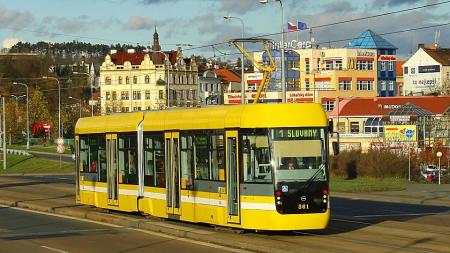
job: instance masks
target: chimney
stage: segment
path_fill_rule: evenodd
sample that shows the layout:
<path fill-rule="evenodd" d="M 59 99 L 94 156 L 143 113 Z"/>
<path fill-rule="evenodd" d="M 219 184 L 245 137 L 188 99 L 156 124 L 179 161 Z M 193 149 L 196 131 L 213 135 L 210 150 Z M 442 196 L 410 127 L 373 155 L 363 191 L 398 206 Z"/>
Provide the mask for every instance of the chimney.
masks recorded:
<path fill-rule="evenodd" d="M 423 48 L 421 49 L 425 49 L 425 45 L 423 43 L 419 43 L 421 44 L 418 44 L 418 49 Z"/>
<path fill-rule="evenodd" d="M 116 54 L 117 52 L 117 50 L 113 49 L 111 49 L 110 52 L 110 54 Z"/>
<path fill-rule="evenodd" d="M 135 49 L 128 49 L 127 52 L 131 54 L 131 53 L 135 53 Z"/>
<path fill-rule="evenodd" d="M 429 49 L 435 49 L 433 50 L 437 49 L 437 44 L 433 43 L 432 42 L 429 46 Z"/>

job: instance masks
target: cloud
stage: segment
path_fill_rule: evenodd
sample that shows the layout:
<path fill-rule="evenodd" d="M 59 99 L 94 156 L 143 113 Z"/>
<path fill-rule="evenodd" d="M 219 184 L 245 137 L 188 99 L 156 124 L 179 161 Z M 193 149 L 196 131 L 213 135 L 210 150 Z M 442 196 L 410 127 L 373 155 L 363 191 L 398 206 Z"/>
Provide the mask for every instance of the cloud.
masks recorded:
<path fill-rule="evenodd" d="M 330 12 L 339 13 L 344 13 L 353 11 L 355 9 L 350 2 L 346 1 L 337 1 L 339 2 L 335 2 L 325 5 L 321 6 L 325 9 L 325 12 L 332 13 Z"/>
<path fill-rule="evenodd" d="M 130 17 L 126 24 L 124 24 L 124 26 L 126 29 L 135 30 L 146 29 L 150 29 L 154 27 L 154 26 L 158 24 L 158 21 L 153 19 L 144 18 L 139 16 L 132 16 L 134 17 Z M 161 22 L 162 24 L 165 22 Z"/>
<path fill-rule="evenodd" d="M 33 15 L 28 12 L 20 12 L 3 8 L 0 5 L 0 23 L 2 27 L 10 28 L 19 30 L 27 26 L 33 22 Z"/>
<path fill-rule="evenodd" d="M 93 23 L 88 16 L 83 15 L 75 17 L 69 19 L 64 17 L 48 16 L 43 17 L 42 20 L 40 27 L 39 25 L 39 30 L 46 30 L 48 29 L 66 33 L 74 33 L 87 30 L 88 24 Z"/>
<path fill-rule="evenodd" d="M 171 2 L 176 2 L 180 0 L 141 0 L 142 3 L 145 4 L 149 5 L 156 4 Z"/>
<path fill-rule="evenodd" d="M 418 2 L 420 2 L 423 0 L 373 0 L 373 6 L 386 6 L 391 7 L 396 6 L 409 4 L 408 5 L 414 4 Z"/>
<path fill-rule="evenodd" d="M 252 11 L 257 8 L 257 7 L 262 5 L 256 0 L 245 0 L 235 1 L 225 0 L 221 0 L 220 7 L 220 11 L 227 13 L 244 14 L 248 12 Z M 277 4 L 279 3 L 274 3 Z"/>
<path fill-rule="evenodd" d="M 4 39 L 2 44 L 3 46 L 3 48 L 10 48 L 19 42 L 23 40 L 22 39 L 13 37 L 8 38 Z"/>

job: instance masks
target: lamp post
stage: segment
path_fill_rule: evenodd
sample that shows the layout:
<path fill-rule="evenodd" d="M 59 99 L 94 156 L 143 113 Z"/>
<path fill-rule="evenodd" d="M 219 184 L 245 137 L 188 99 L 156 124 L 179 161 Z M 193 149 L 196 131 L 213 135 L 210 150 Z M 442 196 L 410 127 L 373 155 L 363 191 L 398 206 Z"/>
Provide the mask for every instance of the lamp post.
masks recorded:
<path fill-rule="evenodd" d="M 167 108 L 170 108 L 170 72 L 169 72 L 171 64 L 169 56 L 167 53 L 160 50 L 150 50 L 149 52 L 161 53 L 164 54 L 166 62 L 167 68 Z"/>
<path fill-rule="evenodd" d="M 18 111 L 18 99 L 22 97 L 24 97 L 27 95 L 17 96 L 13 94 L 10 95 L 10 96 L 15 98 L 16 102 L 16 115 Z"/>
<path fill-rule="evenodd" d="M 79 103 L 79 118 L 82 118 L 82 99 L 80 98 L 76 98 L 71 96 L 67 97 L 70 99 L 77 100 Z"/>
<path fill-rule="evenodd" d="M 62 138 L 61 125 L 61 108 L 60 91 L 60 84 L 59 79 L 58 79 L 54 77 L 43 76 L 42 78 L 44 79 L 48 79 L 55 80 L 57 82 L 58 88 L 58 132 L 59 138 Z"/>
<path fill-rule="evenodd" d="M 438 184 L 441 184 L 441 163 L 440 163 L 442 155 L 442 152 L 438 151 L 436 154 L 436 155 L 438 158 Z"/>
<path fill-rule="evenodd" d="M 285 65 L 284 60 L 285 62 L 284 49 L 284 20 L 283 7 L 282 0 L 274 0 L 274 2 L 278 2 L 280 3 L 281 13 L 281 50 L 280 48 L 281 54 L 281 77 L 282 99 L 282 103 L 286 103 L 286 91 L 285 72 Z M 270 3 L 269 2 L 269 0 L 259 0 L 259 3 L 264 4 Z"/>
<path fill-rule="evenodd" d="M 90 81 L 90 92 L 91 98 L 90 102 L 91 106 L 91 116 L 94 116 L 93 109 L 94 111 L 93 98 L 93 90 L 92 81 Z M 73 72 L 73 74 L 85 75 L 89 77 L 90 79 L 91 75 L 90 74 L 82 72 Z M 80 99 L 81 101 L 81 98 Z M 81 106 L 80 107 L 81 109 Z M 80 117 L 81 119 L 81 116 Z"/>
<path fill-rule="evenodd" d="M 23 83 L 21 83 L 13 82 L 13 85 L 21 85 L 26 87 L 26 105 L 27 123 L 27 150 L 31 149 L 30 148 L 29 128 L 29 92 L 28 85 Z M 16 98 L 16 107 L 17 105 L 17 96 Z"/>
<path fill-rule="evenodd" d="M 242 53 L 241 56 L 241 104 L 245 104 L 245 92 L 244 73 L 244 53 Z M 244 32 L 245 28 L 243 20 L 241 18 L 228 15 L 223 18 L 227 20 L 230 19 L 236 19 L 240 21 L 242 26 L 242 34 L 241 38 L 244 39 Z M 244 42 L 242 41 L 241 45 L 244 50 Z"/>

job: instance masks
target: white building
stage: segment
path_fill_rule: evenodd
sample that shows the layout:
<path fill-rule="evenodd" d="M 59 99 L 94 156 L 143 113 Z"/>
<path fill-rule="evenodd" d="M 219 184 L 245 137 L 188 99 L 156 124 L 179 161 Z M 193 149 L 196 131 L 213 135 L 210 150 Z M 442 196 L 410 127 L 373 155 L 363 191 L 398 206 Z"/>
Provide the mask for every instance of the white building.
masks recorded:
<path fill-rule="evenodd" d="M 409 58 L 403 66 L 403 76 L 404 82 L 403 95 L 407 95 L 448 94 L 450 86 L 450 48 L 440 48 L 435 45 L 433 45 L 427 48 L 423 44 L 419 44 L 419 47 L 415 54 Z"/>

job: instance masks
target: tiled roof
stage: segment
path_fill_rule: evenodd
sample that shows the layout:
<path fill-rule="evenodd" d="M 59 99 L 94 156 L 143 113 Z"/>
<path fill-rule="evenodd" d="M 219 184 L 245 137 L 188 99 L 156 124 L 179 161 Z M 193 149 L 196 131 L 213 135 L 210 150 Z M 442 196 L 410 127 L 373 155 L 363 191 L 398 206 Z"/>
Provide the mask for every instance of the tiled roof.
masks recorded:
<path fill-rule="evenodd" d="M 425 48 L 426 53 L 428 54 L 434 59 L 440 63 L 445 66 L 450 66 L 450 48 L 443 48 L 431 49 Z"/>
<path fill-rule="evenodd" d="M 396 76 L 403 76 L 403 66 L 402 66 L 406 61 L 401 60 L 397 60 L 395 67 L 396 65 L 396 71 L 395 69 Z"/>
<path fill-rule="evenodd" d="M 227 83 L 232 82 L 241 82 L 241 78 L 237 75 L 231 71 L 227 69 L 223 68 L 219 68 L 217 69 L 213 69 L 219 79 L 221 79 L 221 82 Z"/>
<path fill-rule="evenodd" d="M 410 103 L 419 106 L 428 111 L 437 115 L 441 115 L 450 110 L 450 96 L 405 96 L 403 97 L 386 97 L 364 98 L 348 98 L 340 101 L 339 106 L 335 106 L 333 111 L 330 113 L 330 117 L 356 116 L 381 116 L 386 114 L 400 106 Z M 339 115 L 338 112 L 338 107 L 339 109 Z"/>
<path fill-rule="evenodd" d="M 392 44 L 379 35 L 375 33 L 369 29 L 361 34 L 360 36 L 352 40 L 347 47 L 350 48 L 355 48 L 374 49 L 397 49 L 397 47 Z"/>
<path fill-rule="evenodd" d="M 111 59 L 112 62 L 117 65 L 123 65 L 125 61 L 130 61 L 132 65 L 140 65 L 143 60 L 145 55 L 148 54 L 150 55 L 151 59 L 153 59 L 155 64 L 161 64 L 164 62 L 165 56 L 163 53 L 147 52 L 142 51 L 138 51 L 138 52 L 131 53 L 125 52 L 118 52 L 110 55 Z M 170 61 L 172 65 L 176 63 L 177 52 L 175 51 L 165 52 L 169 55 Z"/>

